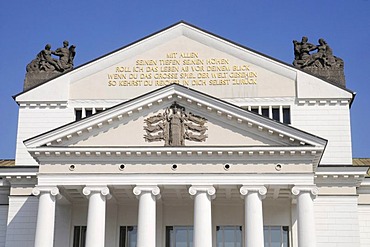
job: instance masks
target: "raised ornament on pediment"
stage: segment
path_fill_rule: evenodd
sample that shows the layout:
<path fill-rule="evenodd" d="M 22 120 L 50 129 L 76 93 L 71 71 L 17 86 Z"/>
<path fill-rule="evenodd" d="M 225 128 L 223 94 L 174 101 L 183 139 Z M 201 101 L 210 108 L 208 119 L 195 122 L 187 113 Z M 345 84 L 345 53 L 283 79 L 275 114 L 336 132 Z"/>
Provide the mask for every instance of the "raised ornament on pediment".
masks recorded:
<path fill-rule="evenodd" d="M 185 140 L 199 142 L 204 142 L 207 137 L 206 133 L 207 127 L 205 126 L 206 120 L 205 118 L 198 116 L 186 111 L 185 108 L 174 102 L 172 105 L 164 110 L 164 113 L 159 113 L 156 115 L 148 117 L 144 120 L 145 124 L 144 129 L 146 133 L 143 138 L 148 142 L 164 141 L 164 146 L 185 146 Z"/>

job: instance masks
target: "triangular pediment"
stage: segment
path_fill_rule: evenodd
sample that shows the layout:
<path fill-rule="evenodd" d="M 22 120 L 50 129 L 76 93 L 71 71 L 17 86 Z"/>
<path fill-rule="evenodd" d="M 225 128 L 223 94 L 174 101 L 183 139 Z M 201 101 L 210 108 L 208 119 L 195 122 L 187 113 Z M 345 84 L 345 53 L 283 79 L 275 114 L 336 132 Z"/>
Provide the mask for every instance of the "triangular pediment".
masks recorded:
<path fill-rule="evenodd" d="M 167 135 L 167 139 L 176 135 L 165 131 L 170 128 L 184 139 L 183 146 L 230 146 L 261 147 L 265 146 L 296 147 L 302 146 L 323 147 L 327 141 L 286 125 L 253 113 L 221 100 L 199 92 L 176 84 L 172 84 L 136 98 L 122 103 L 93 116 L 66 125 L 25 141 L 25 145 L 29 148 L 46 147 L 139 147 L 156 146 L 166 148 L 166 139 L 162 135 Z M 178 111 L 179 123 L 171 122 L 171 116 Z M 163 131 L 154 131 L 160 127 Z M 161 138 L 154 138 L 162 134 Z M 170 146 L 179 146 L 178 143 Z M 162 123 L 162 128 L 157 125 Z M 185 131 L 185 125 L 189 131 Z"/>
<path fill-rule="evenodd" d="M 174 25 L 77 68 L 70 72 L 60 76 L 15 97 L 18 102 L 40 101 L 63 102 L 71 100 L 127 100 L 155 90 L 167 84 L 176 83 L 213 96 L 221 99 L 255 97 L 260 98 L 283 97 L 296 98 L 352 98 L 352 94 L 348 91 L 335 86 L 284 63 L 183 22 Z"/>

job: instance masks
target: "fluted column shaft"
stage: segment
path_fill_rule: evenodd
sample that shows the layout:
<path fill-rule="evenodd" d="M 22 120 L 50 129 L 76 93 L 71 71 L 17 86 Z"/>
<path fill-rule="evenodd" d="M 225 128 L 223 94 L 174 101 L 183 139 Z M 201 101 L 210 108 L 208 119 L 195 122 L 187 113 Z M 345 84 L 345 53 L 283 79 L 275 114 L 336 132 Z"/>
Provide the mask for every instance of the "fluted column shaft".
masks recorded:
<path fill-rule="evenodd" d="M 212 219 L 211 204 L 211 200 L 215 198 L 215 188 L 212 186 L 192 186 L 189 188 L 189 192 L 194 198 L 194 231 L 193 239 L 194 247 L 212 247 Z"/>
<path fill-rule="evenodd" d="M 262 186 L 243 186 L 239 189 L 241 194 L 244 198 L 245 202 L 245 235 L 244 233 L 246 247 L 264 247 L 263 221 L 263 217 L 262 200 L 266 196 L 267 191 L 266 187 Z"/>
<path fill-rule="evenodd" d="M 132 190 L 139 200 L 138 218 L 137 237 L 137 247 L 154 247 L 156 244 L 156 201 L 160 196 L 160 191 L 159 187 L 155 186 L 137 186 Z"/>
<path fill-rule="evenodd" d="M 105 246 L 105 227 L 106 205 L 106 200 L 111 198 L 108 187 L 85 187 L 83 190 L 83 194 L 89 198 L 88 209 L 87 227 L 86 234 L 86 247 L 100 247 Z"/>
<path fill-rule="evenodd" d="M 32 192 L 34 196 L 39 196 L 39 200 L 37 220 L 35 240 L 35 247 L 49 247 L 53 246 L 54 236 L 55 214 L 55 205 L 56 201 L 60 196 L 58 187 L 35 187 Z"/>
<path fill-rule="evenodd" d="M 296 186 L 292 188 L 292 194 L 297 196 L 297 206 L 298 238 L 298 247 L 316 247 L 316 237 L 314 215 L 314 207 L 313 200 L 318 193 L 317 187 L 313 186 Z"/>

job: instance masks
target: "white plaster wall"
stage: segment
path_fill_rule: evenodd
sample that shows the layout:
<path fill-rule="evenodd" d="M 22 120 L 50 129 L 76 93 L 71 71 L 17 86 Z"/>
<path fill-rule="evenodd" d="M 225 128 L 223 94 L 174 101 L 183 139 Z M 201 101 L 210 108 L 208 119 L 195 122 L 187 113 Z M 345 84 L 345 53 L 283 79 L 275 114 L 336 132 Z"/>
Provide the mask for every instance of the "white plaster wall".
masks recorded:
<path fill-rule="evenodd" d="M 291 109 L 291 114 L 292 126 L 328 140 L 328 143 L 321 161 L 321 164 L 352 164 L 352 148 L 351 143 L 350 120 L 348 105 L 332 104 L 311 104 L 313 105 L 306 104 L 304 105 L 293 105 Z"/>
<path fill-rule="evenodd" d="M 291 204 L 289 199 L 272 199 L 268 198 L 263 200 L 263 211 L 264 225 L 269 226 L 287 226 L 291 229 L 290 224 L 291 226 Z"/>
<path fill-rule="evenodd" d="M 41 108 L 37 107 L 33 108 L 26 108 L 20 107 L 19 111 L 18 124 L 17 140 L 16 155 L 16 165 L 37 165 L 36 161 L 35 161 L 27 151 L 25 145 L 24 147 L 23 141 L 30 138 L 53 129 L 68 123 L 74 121 L 74 109 L 70 108 Z"/>
<path fill-rule="evenodd" d="M 194 221 L 193 218 L 193 200 L 188 200 L 183 203 L 169 204 L 164 204 L 160 199 L 157 203 L 157 213 L 156 217 L 157 223 L 157 246 L 165 246 L 165 232 L 166 226 L 192 226 Z M 137 226 L 137 222 L 138 206 L 137 202 L 132 202 L 125 204 L 117 204 L 112 200 L 107 202 L 106 221 L 106 236 L 105 247 L 117 247 L 119 240 L 119 227 L 128 225 Z M 56 244 L 58 239 L 61 239 L 62 235 L 67 238 L 66 229 L 61 229 L 63 223 L 70 235 L 68 239 L 71 243 L 63 245 L 58 243 L 55 247 L 71 246 L 73 237 L 73 226 L 80 225 L 86 225 L 87 219 L 87 205 L 73 205 L 70 212 L 67 207 L 57 209 L 57 224 L 58 226 L 56 231 L 61 231 L 61 233 L 56 233 Z M 212 202 L 212 228 L 215 244 L 216 230 L 216 225 L 244 225 L 244 203 L 241 199 L 237 203 L 233 202 L 229 205 Z M 286 199 L 281 199 L 275 200 L 271 199 L 263 200 L 264 225 L 286 225 L 290 226 L 290 200 Z M 68 213 L 72 213 L 71 224 L 69 228 L 66 223 L 68 219 L 58 223 L 62 215 L 68 218 Z"/>
<path fill-rule="evenodd" d="M 106 221 L 105 242 L 105 247 L 114 247 L 118 246 L 119 238 L 119 227 L 117 217 L 117 213 L 118 205 L 114 203 L 112 203 L 108 201 L 106 209 Z"/>
<path fill-rule="evenodd" d="M 244 207 L 243 203 L 238 204 L 240 205 L 217 205 L 217 204 L 212 207 L 213 212 L 212 213 L 212 219 L 214 227 L 214 228 L 219 225 L 230 225 L 230 226 L 234 225 L 239 226 L 244 224 Z"/>
<path fill-rule="evenodd" d="M 360 239 L 361 247 L 366 247 L 370 246 L 370 205 L 358 205 L 359 226 L 360 230 Z"/>
<path fill-rule="evenodd" d="M 4 247 L 5 245 L 6 239 L 7 225 L 8 207 L 10 205 L 0 205 L 0 247 Z"/>
<path fill-rule="evenodd" d="M 360 247 L 359 219 L 357 201 L 357 196 L 320 196 L 314 201 L 316 230 L 317 247 Z"/>
<path fill-rule="evenodd" d="M 35 235 L 37 214 L 38 208 L 38 201 L 37 197 L 31 196 L 9 196 L 9 209 L 7 221 L 6 247 L 23 247 L 34 246 Z"/>
<path fill-rule="evenodd" d="M 106 247 L 110 246 L 114 247 L 118 246 L 119 242 L 119 230 L 120 226 L 137 226 L 138 214 L 138 204 L 138 202 L 132 203 L 117 205 L 113 205 L 107 207 L 110 212 L 108 212 L 107 219 L 114 219 L 110 222 L 107 222 L 106 241 Z M 107 233 L 108 230 L 111 233 Z M 110 236 L 108 239 L 108 235 Z M 158 220 L 158 214 L 157 217 Z"/>
<path fill-rule="evenodd" d="M 54 243 L 54 247 L 66 247 L 70 246 L 71 235 L 71 216 L 72 210 L 70 205 L 58 205 L 58 202 L 56 206 L 55 221 L 55 228 Z"/>
<path fill-rule="evenodd" d="M 178 205 L 164 205 L 163 208 L 163 226 L 182 226 L 193 225 L 193 219 L 194 215 L 193 210 L 193 206 L 192 202 L 184 205 L 176 204 Z"/>
<path fill-rule="evenodd" d="M 117 219 L 117 226 L 133 226 L 137 225 L 137 220 L 138 204 L 136 203 L 132 203 L 134 204 L 120 205 L 118 206 Z"/>
<path fill-rule="evenodd" d="M 72 220 L 71 233 L 74 233 L 73 232 L 73 227 L 76 226 L 86 226 L 87 224 L 87 211 L 88 207 L 87 204 L 80 204 L 76 205 L 73 205 L 72 210 Z M 70 235 L 72 236 L 74 234 Z"/>

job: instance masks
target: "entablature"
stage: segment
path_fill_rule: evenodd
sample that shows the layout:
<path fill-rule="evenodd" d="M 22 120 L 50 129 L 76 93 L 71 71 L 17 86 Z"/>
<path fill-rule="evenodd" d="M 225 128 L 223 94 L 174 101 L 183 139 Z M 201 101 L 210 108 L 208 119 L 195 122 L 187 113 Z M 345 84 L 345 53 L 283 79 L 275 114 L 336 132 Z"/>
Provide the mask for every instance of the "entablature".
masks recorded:
<path fill-rule="evenodd" d="M 162 185 L 207 185 L 211 184 L 218 185 L 244 185 L 248 180 L 248 184 L 267 185 L 279 185 L 284 186 L 288 185 L 292 186 L 297 185 L 313 185 L 313 173 L 276 174 L 206 174 L 151 174 L 127 174 L 123 175 L 118 173 L 116 174 L 38 174 L 38 185 L 43 186 L 56 186 L 60 185 L 67 186 L 86 185 L 84 186 L 93 185 L 97 186 L 102 185 L 108 186 L 111 185 L 117 186 L 124 185 L 142 185 L 153 184 L 161 186 Z"/>
<path fill-rule="evenodd" d="M 272 163 L 297 163 L 312 164 L 316 168 L 322 154 L 321 147 L 301 146 L 279 147 L 264 146 L 260 147 L 229 147 L 231 146 L 221 147 L 194 146 L 192 147 L 54 147 L 30 148 L 29 151 L 34 158 L 41 164 L 54 164 L 58 163 L 60 164 L 69 162 L 96 163 L 120 162 L 124 161 L 128 162 L 150 164 L 174 162 L 190 163 L 199 163 L 206 162 L 210 163 L 229 162 L 257 164 Z"/>

